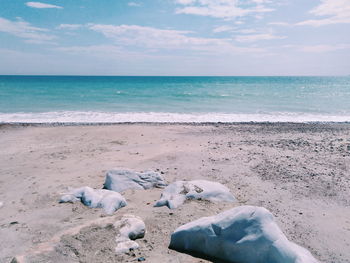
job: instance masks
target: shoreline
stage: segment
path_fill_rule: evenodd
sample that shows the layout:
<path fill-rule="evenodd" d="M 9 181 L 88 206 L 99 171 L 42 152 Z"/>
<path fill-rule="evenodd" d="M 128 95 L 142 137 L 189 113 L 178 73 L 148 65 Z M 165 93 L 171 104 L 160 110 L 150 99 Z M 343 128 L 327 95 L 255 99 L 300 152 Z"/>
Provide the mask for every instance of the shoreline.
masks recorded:
<path fill-rule="evenodd" d="M 35 126 L 39 127 L 48 126 L 46 127 L 67 126 L 104 126 L 127 125 L 151 125 L 161 126 L 174 125 L 179 126 L 183 125 L 194 126 L 212 126 L 218 125 L 222 126 L 243 125 L 266 125 L 264 126 L 273 125 L 295 125 L 299 126 L 306 125 L 349 125 L 350 121 L 335 122 L 331 121 L 321 121 L 299 122 L 285 122 L 281 121 L 271 122 L 266 121 L 258 122 L 252 121 L 240 122 L 223 122 L 217 121 L 219 122 L 0 122 L 0 127 L 7 126 L 12 126 L 35 127 Z"/>
<path fill-rule="evenodd" d="M 187 202 L 178 209 L 170 210 L 165 207 L 156 208 L 152 206 L 160 196 L 162 189 L 127 191 L 122 194 L 129 204 L 116 212 L 115 216 L 131 214 L 141 217 L 145 222 L 147 230 L 145 238 L 139 241 L 140 247 L 136 254 L 151 262 L 184 262 L 188 263 L 209 262 L 167 249 L 171 233 L 179 226 L 205 216 L 211 216 L 237 206 L 251 205 L 264 207 L 271 211 L 281 229 L 290 240 L 306 248 L 322 262 L 349 263 L 350 252 L 350 199 L 350 123 L 195 123 L 191 124 L 175 123 L 140 123 L 96 124 L 81 125 L 39 124 L 0 124 L 0 167 L 0 202 L 4 203 L 0 210 L 0 236 L 7 237 L 7 242 L 0 243 L 0 263 L 8 263 L 13 256 L 23 254 L 34 247 L 49 241 L 57 234 L 105 216 L 101 210 L 88 208 L 79 203 L 71 204 L 58 204 L 59 197 L 70 187 L 88 186 L 101 189 L 106 171 L 120 166 L 141 172 L 148 169 L 162 171 L 164 178 L 168 183 L 180 180 L 204 179 L 221 183 L 228 187 L 239 202 L 232 204 L 214 203 L 199 201 Z M 118 258 L 118 262 L 129 262 L 135 259 L 131 254 Z"/>
<path fill-rule="evenodd" d="M 273 112 L 247 113 L 209 112 L 144 112 L 114 112 L 92 111 L 54 111 L 52 112 L 28 112 L 0 113 L 0 123 L 36 123 L 40 124 L 44 123 L 83 124 L 93 124 L 142 123 L 179 123 L 183 124 L 194 123 L 226 123 L 230 124 L 237 123 L 337 123 L 350 122 L 350 113 L 321 113 L 291 112 Z"/>

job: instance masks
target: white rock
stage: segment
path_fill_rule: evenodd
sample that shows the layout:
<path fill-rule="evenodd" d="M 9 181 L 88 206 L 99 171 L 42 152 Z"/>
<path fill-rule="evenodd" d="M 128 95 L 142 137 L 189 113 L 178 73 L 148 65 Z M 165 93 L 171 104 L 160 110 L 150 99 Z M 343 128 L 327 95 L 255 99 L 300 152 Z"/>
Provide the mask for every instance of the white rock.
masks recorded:
<path fill-rule="evenodd" d="M 118 192 L 122 192 L 128 189 L 140 189 L 140 190 L 153 188 L 156 187 L 164 187 L 167 185 L 162 177 L 160 173 L 152 171 L 140 172 L 135 172 L 130 170 L 124 169 L 116 169 L 107 172 L 105 181 L 104 185 L 104 189 L 106 189 Z"/>
<path fill-rule="evenodd" d="M 190 253 L 194 253 L 203 257 L 209 257 L 223 260 L 228 262 L 251 263 L 314 263 L 318 262 L 307 250 L 289 241 L 279 228 L 276 223 L 272 214 L 264 208 L 249 206 L 240 206 L 211 217 L 205 217 L 182 226 L 175 230 L 171 237 L 170 248 L 181 252 Z"/>
<path fill-rule="evenodd" d="M 171 184 L 166 187 L 161 195 L 160 200 L 156 202 L 155 206 L 158 207 L 167 205 L 170 209 L 174 209 L 183 204 L 186 199 L 206 200 L 214 202 L 233 202 L 236 200 L 227 187 L 219 183 L 203 180 L 196 180 L 192 181 L 178 181 Z"/>
<path fill-rule="evenodd" d="M 114 228 L 119 229 L 119 232 L 116 238 L 117 245 L 115 249 L 116 253 L 123 253 L 128 252 L 132 249 L 136 249 L 140 247 L 134 240 L 144 237 L 146 230 L 145 225 L 141 218 L 131 215 L 124 215 L 121 219 L 114 224 Z"/>
<path fill-rule="evenodd" d="M 3 202 L 0 201 L 0 209 L 3 205 Z"/>
<path fill-rule="evenodd" d="M 103 208 L 107 214 L 111 214 L 120 208 L 127 205 L 126 201 L 122 195 L 116 192 L 107 190 L 99 189 L 93 189 L 88 186 L 84 187 L 73 189 L 73 190 L 67 194 L 63 195 L 60 200 L 60 203 L 71 202 L 81 201 L 85 205 L 92 208 Z"/>

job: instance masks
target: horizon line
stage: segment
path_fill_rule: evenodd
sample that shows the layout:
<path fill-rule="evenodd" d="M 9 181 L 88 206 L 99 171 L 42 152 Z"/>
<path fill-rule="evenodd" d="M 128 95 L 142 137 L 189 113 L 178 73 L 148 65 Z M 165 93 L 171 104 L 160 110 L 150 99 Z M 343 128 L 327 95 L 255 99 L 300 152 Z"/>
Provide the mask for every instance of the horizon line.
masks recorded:
<path fill-rule="evenodd" d="M 33 77 L 350 77 L 350 74 L 346 75 L 93 75 L 81 74 L 83 75 L 77 74 L 0 74 L 0 77 L 14 76 Z"/>

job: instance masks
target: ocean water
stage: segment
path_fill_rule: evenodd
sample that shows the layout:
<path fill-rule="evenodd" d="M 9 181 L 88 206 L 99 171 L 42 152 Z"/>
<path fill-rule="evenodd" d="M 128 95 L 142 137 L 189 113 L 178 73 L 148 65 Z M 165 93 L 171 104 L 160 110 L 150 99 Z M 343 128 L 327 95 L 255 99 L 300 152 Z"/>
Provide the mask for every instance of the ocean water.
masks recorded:
<path fill-rule="evenodd" d="M 121 122 L 243 122 L 258 121 L 281 122 L 307 122 L 314 121 L 337 122 L 350 121 L 350 77 L 104 77 L 82 76 L 0 76 L 0 123 L 25 122 L 35 123 L 68 122 L 108 123 Z"/>

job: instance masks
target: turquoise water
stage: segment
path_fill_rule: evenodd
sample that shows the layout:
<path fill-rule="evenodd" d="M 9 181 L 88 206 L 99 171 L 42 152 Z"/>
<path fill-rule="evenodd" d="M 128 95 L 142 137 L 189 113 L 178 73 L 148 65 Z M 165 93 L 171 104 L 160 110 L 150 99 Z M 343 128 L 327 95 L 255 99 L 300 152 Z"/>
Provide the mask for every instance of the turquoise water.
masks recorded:
<path fill-rule="evenodd" d="M 350 121 L 350 77 L 102 77 L 70 76 L 0 76 L 0 122 L 113 122 L 136 121 L 254 121 Z"/>

